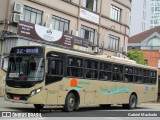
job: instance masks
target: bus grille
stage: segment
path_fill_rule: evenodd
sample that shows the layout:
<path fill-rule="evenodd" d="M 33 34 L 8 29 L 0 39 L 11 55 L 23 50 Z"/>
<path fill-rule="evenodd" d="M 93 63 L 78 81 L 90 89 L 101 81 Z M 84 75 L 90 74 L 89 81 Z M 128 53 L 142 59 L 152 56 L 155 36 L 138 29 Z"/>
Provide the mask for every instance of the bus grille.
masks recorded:
<path fill-rule="evenodd" d="M 19 100 L 23 100 L 27 101 L 30 95 L 28 94 L 22 94 L 24 95 L 20 94 L 16 94 L 8 93 L 6 94 L 8 98 L 8 99 Z M 14 99 L 17 98 L 19 99 Z"/>

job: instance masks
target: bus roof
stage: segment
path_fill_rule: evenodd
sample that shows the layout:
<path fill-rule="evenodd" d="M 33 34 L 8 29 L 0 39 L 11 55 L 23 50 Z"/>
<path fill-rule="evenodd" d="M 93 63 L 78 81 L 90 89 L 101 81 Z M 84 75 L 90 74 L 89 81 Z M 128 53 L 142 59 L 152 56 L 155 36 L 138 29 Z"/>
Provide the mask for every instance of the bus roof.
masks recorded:
<path fill-rule="evenodd" d="M 94 55 L 85 53 L 72 50 L 59 48 L 57 47 L 46 47 L 46 52 L 54 51 L 67 54 L 72 55 L 83 57 L 87 57 L 88 58 L 97 60 L 106 61 L 114 63 L 122 64 L 136 67 L 142 67 L 148 69 L 152 69 L 157 70 L 157 68 L 149 66 L 138 64 L 132 60 L 125 59 L 112 56 L 106 55 Z"/>

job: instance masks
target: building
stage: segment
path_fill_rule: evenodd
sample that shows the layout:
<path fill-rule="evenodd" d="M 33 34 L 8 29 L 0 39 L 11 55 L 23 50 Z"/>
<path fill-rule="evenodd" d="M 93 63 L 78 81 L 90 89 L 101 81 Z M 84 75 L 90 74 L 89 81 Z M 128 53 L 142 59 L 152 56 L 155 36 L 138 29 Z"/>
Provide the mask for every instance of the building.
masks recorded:
<path fill-rule="evenodd" d="M 132 36 L 145 31 L 151 28 L 153 28 L 160 25 L 160 1 L 158 0 L 133 0 L 132 2 L 131 21 L 130 32 L 130 36 Z"/>
<path fill-rule="evenodd" d="M 145 31 L 145 30 L 149 29 L 149 26 L 147 26 L 148 22 L 147 20 L 149 19 L 147 17 L 149 9 L 148 6 L 149 8 L 149 0 L 133 0 L 132 3 L 131 19 L 130 30 L 130 36 L 132 36 L 141 32 Z"/>
<path fill-rule="evenodd" d="M 145 57 L 147 62 L 147 65 L 155 67 L 157 67 L 159 71 L 158 72 L 160 76 L 160 27 L 156 27 L 151 29 L 136 35 L 129 38 L 128 45 L 128 49 L 131 50 L 139 50 L 143 51 Z"/>
<path fill-rule="evenodd" d="M 153 28 L 157 26 L 160 26 L 160 1 L 158 0 L 152 0 L 151 3 L 151 8 L 150 21 L 150 28 Z"/>
<path fill-rule="evenodd" d="M 4 47 L 9 52 L 10 48 L 16 45 L 25 45 L 23 43 L 17 44 L 17 41 L 12 40 L 10 42 L 5 39 L 4 36 L 9 35 L 13 40 L 17 33 L 17 25 L 19 20 L 24 21 L 54 29 L 60 31 L 64 33 L 68 33 L 85 39 L 89 41 L 89 52 L 93 52 L 93 50 L 97 53 L 97 47 L 104 50 L 102 54 L 118 55 L 122 53 L 127 51 L 127 46 L 129 34 L 129 26 L 131 7 L 131 0 L 51 0 L 0 0 L 0 11 L 5 11 L 0 13 L 0 18 L 1 50 L 1 57 L 4 53 Z"/>

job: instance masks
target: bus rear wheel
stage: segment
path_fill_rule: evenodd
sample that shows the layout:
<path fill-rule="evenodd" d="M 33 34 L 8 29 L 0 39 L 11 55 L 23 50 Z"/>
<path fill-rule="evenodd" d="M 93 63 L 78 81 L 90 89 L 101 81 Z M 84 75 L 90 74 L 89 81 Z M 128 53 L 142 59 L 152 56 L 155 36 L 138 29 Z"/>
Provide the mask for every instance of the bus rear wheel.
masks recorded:
<path fill-rule="evenodd" d="M 132 94 L 130 97 L 129 102 L 129 104 L 125 104 L 121 105 L 124 107 L 122 108 L 131 109 L 135 109 L 137 105 L 137 99 L 136 95 Z"/>
<path fill-rule="evenodd" d="M 65 103 L 63 110 L 63 111 L 68 112 L 72 112 L 74 110 L 76 102 L 75 99 L 75 95 L 73 93 L 69 93 L 66 98 Z"/>
<path fill-rule="evenodd" d="M 42 110 L 44 106 L 43 104 L 34 104 L 35 109 L 38 110 Z"/>

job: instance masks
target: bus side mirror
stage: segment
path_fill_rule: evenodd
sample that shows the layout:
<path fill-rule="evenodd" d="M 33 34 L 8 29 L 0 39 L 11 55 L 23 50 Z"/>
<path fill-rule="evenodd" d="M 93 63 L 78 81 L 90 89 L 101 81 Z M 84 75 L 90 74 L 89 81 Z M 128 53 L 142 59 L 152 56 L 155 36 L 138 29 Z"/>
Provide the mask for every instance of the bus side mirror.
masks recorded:
<path fill-rule="evenodd" d="M 1 65 L 1 69 L 5 72 L 7 73 L 8 63 L 8 59 L 7 61 L 8 57 L 4 57 L 6 58 L 2 58 Z"/>

